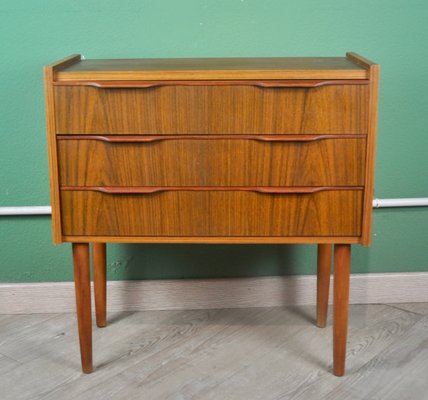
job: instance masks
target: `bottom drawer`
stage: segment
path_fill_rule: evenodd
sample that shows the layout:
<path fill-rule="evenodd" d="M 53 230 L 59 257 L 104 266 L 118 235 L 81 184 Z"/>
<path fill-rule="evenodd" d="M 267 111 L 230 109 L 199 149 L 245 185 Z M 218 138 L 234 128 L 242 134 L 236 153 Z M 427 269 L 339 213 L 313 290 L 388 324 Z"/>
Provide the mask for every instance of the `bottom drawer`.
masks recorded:
<path fill-rule="evenodd" d="M 322 190 L 314 193 L 296 194 L 276 194 L 245 190 L 216 190 L 194 191 L 181 189 L 142 194 L 114 194 L 91 190 L 61 190 L 62 233 L 67 236 L 359 236 L 361 231 L 363 190 Z"/>

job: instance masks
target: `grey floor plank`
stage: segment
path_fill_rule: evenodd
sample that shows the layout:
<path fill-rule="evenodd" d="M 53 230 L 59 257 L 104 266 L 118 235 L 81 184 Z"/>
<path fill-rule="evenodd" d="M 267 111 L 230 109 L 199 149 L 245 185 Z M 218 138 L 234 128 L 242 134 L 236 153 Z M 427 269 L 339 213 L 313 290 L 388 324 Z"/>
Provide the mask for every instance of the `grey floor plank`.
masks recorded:
<path fill-rule="evenodd" d="M 36 318 L 29 318 L 35 323 L 27 324 L 25 315 L 20 317 L 22 321 L 22 328 L 13 327 L 14 335 L 6 335 L 6 339 L 1 341 L 0 352 L 6 352 L 7 356 L 18 361 L 20 365 L 3 372 L 0 378 L 0 391 L 2 400 L 35 400 L 47 392 L 69 380 L 79 377 L 81 374 L 78 368 L 79 364 L 79 349 L 74 314 L 50 314 L 47 319 L 45 315 L 39 315 L 40 320 L 37 324 Z"/>
<path fill-rule="evenodd" d="M 2 400 L 48 400 L 147 399 L 151 400 L 212 399 L 276 399 L 310 400 L 315 399 L 358 399 L 427 400 L 420 393 L 428 393 L 428 345 L 428 316 L 423 316 L 423 306 L 419 304 L 415 310 L 386 305 L 354 305 L 350 307 L 350 321 L 347 360 L 347 374 L 343 379 L 331 376 L 331 318 L 327 329 L 319 329 L 314 326 L 315 307 L 238 309 L 226 310 L 163 311 L 109 314 L 110 325 L 104 329 L 94 328 L 95 372 L 89 376 L 80 372 L 77 331 L 74 314 L 15 316 L 0 316 L 0 390 Z"/>
<path fill-rule="evenodd" d="M 1 376 L 5 373 L 12 370 L 17 367 L 21 365 L 19 362 L 6 356 L 0 354 L 0 376 Z M 1 382 L 1 377 L 0 380 Z"/>
<path fill-rule="evenodd" d="M 163 350 L 168 348 L 179 349 L 188 336 L 192 338 L 190 345 L 194 346 L 228 325 L 212 325 L 209 320 L 222 311 L 210 310 L 199 310 L 195 311 L 171 311 L 134 313 L 104 329 L 94 330 L 94 340 L 97 344 L 96 349 L 102 359 L 96 358 L 97 372 L 86 377 L 86 381 L 79 380 L 75 382 L 70 382 L 59 389 L 51 392 L 43 399 L 57 399 L 65 394 L 64 399 L 92 399 L 94 395 L 103 398 L 118 398 L 122 393 L 121 382 L 125 381 L 124 385 L 128 385 L 128 378 L 124 371 L 128 369 L 134 371 L 134 376 L 147 366 L 154 369 L 165 362 L 164 358 L 158 359 Z M 140 369 L 134 367 L 140 363 Z"/>
<path fill-rule="evenodd" d="M 304 330 L 308 329 L 308 322 L 300 315 L 293 314 L 282 309 L 267 309 L 255 315 L 250 315 L 242 320 L 243 310 L 227 311 L 239 322 L 234 324 L 233 329 L 224 329 L 221 334 L 204 341 L 203 345 L 192 351 L 179 351 L 174 354 L 170 352 L 164 355 L 169 362 L 165 365 L 160 365 L 156 371 L 145 377 L 136 386 L 135 381 L 130 383 L 131 387 L 136 388 L 143 385 L 145 393 L 151 398 L 160 399 L 176 399 L 178 392 L 182 398 L 201 398 L 206 391 L 229 379 L 229 377 L 238 371 L 251 365 L 257 364 L 257 360 L 264 357 L 268 353 L 278 353 L 282 345 L 294 336 L 301 335 Z M 138 398 L 137 390 L 133 390 L 130 399 Z M 161 385 L 167 380 L 168 385 Z"/>
<path fill-rule="evenodd" d="M 46 354 L 60 354 L 66 343 L 73 346 L 74 350 L 78 350 L 76 324 L 77 324 L 75 314 L 69 313 L 67 314 L 49 315 L 48 319 L 42 317 L 38 324 L 34 319 L 32 324 L 25 324 L 20 328 L 15 328 L 12 330 L 13 334 L 6 335 L 0 343 L 0 353 L 16 360 L 21 363 L 25 363 L 38 358 L 46 356 Z M 50 353 L 45 353 L 48 348 Z"/>
<path fill-rule="evenodd" d="M 19 314 L 15 315 L 0 315 L 0 345 L 7 341 L 10 338 L 14 338 L 16 335 L 25 330 L 25 331 L 31 327 L 41 324 L 50 319 L 57 317 L 57 314 Z M 74 314 L 69 314 L 72 316 Z"/>
<path fill-rule="evenodd" d="M 309 326 L 287 340 L 277 337 L 280 341 L 273 349 L 265 345 L 263 355 L 259 358 L 254 358 L 251 363 L 246 365 L 225 380 L 220 382 L 208 391 L 204 388 L 203 392 L 197 393 L 196 398 L 206 399 L 225 398 L 239 398 L 266 399 L 266 393 L 270 393 L 271 398 L 282 398 L 286 399 L 297 398 L 306 399 L 310 397 L 306 389 L 311 386 L 316 389 L 313 398 L 319 399 L 319 385 L 325 382 L 326 377 L 334 382 L 338 379 L 331 375 L 331 330 Z M 351 324 L 350 328 L 352 339 L 350 344 L 351 350 L 348 355 L 348 361 L 351 371 L 365 360 L 369 359 L 387 345 L 388 340 L 404 331 L 409 325 L 413 325 L 418 318 L 399 310 L 391 310 L 384 306 L 376 306 L 367 311 L 360 307 L 351 306 Z M 259 382 L 256 387 L 250 383 L 255 381 Z M 331 389 L 330 383 L 326 387 Z"/>
<path fill-rule="evenodd" d="M 416 313 L 417 314 L 424 315 L 428 315 L 428 303 L 400 303 L 396 304 L 391 304 L 389 305 L 403 310 L 404 310 Z"/>
<path fill-rule="evenodd" d="M 384 351 L 380 353 L 355 374 L 346 377 L 326 396 L 326 400 L 336 400 L 346 398 L 361 400 L 369 399 L 376 400 L 428 400 L 428 316 L 424 316 L 419 322 L 409 329 L 401 340 L 391 345 Z"/>
<path fill-rule="evenodd" d="M 385 305 L 372 305 L 368 306 L 350 305 L 349 329 L 346 366 L 346 377 L 355 374 L 369 361 L 383 351 L 391 344 L 397 341 L 413 326 L 422 318 L 421 316 Z M 298 378 L 289 391 L 285 392 L 281 399 L 306 400 L 317 400 L 324 397 L 345 378 L 337 378 L 331 374 L 332 365 L 331 360 L 332 355 L 331 348 L 333 343 L 329 342 L 329 363 L 328 372 L 325 367 L 315 372 L 309 368 L 308 377 L 300 385 Z M 331 312 L 329 320 L 331 322 Z"/>
<path fill-rule="evenodd" d="M 104 370 L 91 375 L 91 388 L 88 389 L 88 385 L 70 384 L 66 391 L 68 398 L 91 399 L 94 395 L 111 396 L 116 396 L 115 392 L 123 394 L 121 381 L 126 382 L 122 385 L 130 388 L 137 386 L 136 393 L 139 393 L 138 386 L 143 384 L 145 393 L 153 398 L 150 390 L 158 391 L 160 383 L 166 379 L 171 379 L 175 377 L 178 364 L 182 368 L 187 361 L 188 357 L 195 358 L 195 354 L 201 354 L 207 358 L 208 344 L 212 340 L 213 345 L 227 343 L 227 338 L 232 337 L 239 342 L 240 338 L 239 330 L 243 327 L 247 327 L 247 331 L 252 332 L 248 327 L 256 325 L 262 327 L 267 324 L 280 326 L 287 325 L 277 320 L 276 316 L 270 316 L 266 309 L 252 309 L 248 310 L 192 311 L 185 313 L 181 312 L 177 319 L 177 326 L 173 329 L 179 333 L 171 337 L 173 339 L 169 344 L 165 341 L 158 341 L 162 346 L 156 345 L 139 352 L 131 352 L 129 357 L 125 357 L 123 365 L 116 361 L 109 363 Z M 54 392 L 46 398 L 55 398 L 59 394 Z M 140 341 L 147 340 L 142 333 Z M 309 322 L 303 321 L 302 325 L 307 326 Z M 174 388 L 173 383 L 169 382 L 168 386 Z M 155 312 L 158 316 L 166 313 Z M 142 316 L 147 313 L 137 313 Z M 136 341 L 137 349 L 140 344 Z M 288 317 L 292 320 L 292 314 Z M 299 324 L 291 324 L 292 327 Z"/>
<path fill-rule="evenodd" d="M 82 374 L 73 367 L 65 363 L 58 365 L 55 359 L 55 363 L 51 358 L 37 358 L 11 370 L 6 373 L 3 373 L 0 379 L 0 390 L 2 400 L 32 400 L 40 398 L 45 392 L 51 390 L 69 380 L 73 380 Z"/>

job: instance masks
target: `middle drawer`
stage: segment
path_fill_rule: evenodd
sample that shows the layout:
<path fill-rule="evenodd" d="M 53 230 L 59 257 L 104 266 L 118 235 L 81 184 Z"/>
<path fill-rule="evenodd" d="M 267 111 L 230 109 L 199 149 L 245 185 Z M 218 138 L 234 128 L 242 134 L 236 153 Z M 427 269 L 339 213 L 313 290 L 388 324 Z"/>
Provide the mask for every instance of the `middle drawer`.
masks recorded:
<path fill-rule="evenodd" d="M 362 135 L 347 136 L 333 135 L 230 136 L 226 139 L 213 136 L 58 136 L 58 149 L 60 186 L 272 186 L 364 186 L 365 145 L 367 139 Z"/>

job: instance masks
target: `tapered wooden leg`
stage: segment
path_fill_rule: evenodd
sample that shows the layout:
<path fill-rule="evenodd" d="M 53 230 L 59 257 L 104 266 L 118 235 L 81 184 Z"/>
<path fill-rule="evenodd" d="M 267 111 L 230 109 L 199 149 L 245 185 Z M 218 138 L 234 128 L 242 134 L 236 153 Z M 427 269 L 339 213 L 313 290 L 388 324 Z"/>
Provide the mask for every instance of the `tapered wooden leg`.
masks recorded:
<path fill-rule="evenodd" d="M 92 259 L 94 282 L 95 303 L 96 315 L 96 322 L 98 327 L 106 327 L 106 243 L 92 243 Z"/>
<path fill-rule="evenodd" d="M 350 263 L 351 247 L 347 244 L 336 244 L 334 248 L 334 288 L 333 311 L 333 373 L 337 376 L 343 376 L 345 371 L 345 365 L 348 319 L 349 297 Z"/>
<path fill-rule="evenodd" d="M 72 243 L 73 254 L 74 274 L 76 298 L 76 305 L 79 336 L 81 357 L 82 369 L 84 373 L 91 373 L 93 369 L 92 362 L 92 331 L 91 308 L 90 266 L 89 259 L 89 245 L 86 243 Z"/>
<path fill-rule="evenodd" d="M 332 255 L 332 244 L 318 244 L 317 269 L 317 326 L 323 329 L 326 325 L 328 306 L 329 293 L 330 279 L 331 263 Z"/>

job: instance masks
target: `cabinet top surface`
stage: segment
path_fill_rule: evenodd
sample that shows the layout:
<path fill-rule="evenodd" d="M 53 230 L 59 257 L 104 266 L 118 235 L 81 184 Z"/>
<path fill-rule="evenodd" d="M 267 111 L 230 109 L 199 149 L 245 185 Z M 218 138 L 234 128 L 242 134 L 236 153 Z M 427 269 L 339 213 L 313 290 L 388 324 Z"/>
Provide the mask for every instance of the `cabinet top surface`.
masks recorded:
<path fill-rule="evenodd" d="M 55 81 L 92 80 L 187 80 L 268 79 L 365 79 L 369 76 L 367 69 L 344 57 L 310 57 L 298 58 L 283 57 L 279 58 L 211 58 L 125 59 L 83 60 L 77 59 L 71 63 L 59 64 L 55 69 Z"/>

